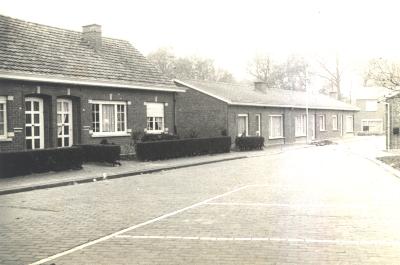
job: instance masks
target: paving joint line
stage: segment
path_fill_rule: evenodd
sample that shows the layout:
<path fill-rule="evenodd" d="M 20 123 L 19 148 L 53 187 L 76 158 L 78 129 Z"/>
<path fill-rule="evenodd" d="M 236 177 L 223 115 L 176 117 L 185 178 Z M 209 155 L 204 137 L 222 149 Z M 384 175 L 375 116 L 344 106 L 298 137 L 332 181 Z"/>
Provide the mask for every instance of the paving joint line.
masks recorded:
<path fill-rule="evenodd" d="M 129 227 L 110 234 L 88 242 L 77 246 L 67 250 L 53 255 L 35 262 L 29 264 L 32 265 L 39 265 L 53 260 L 58 258 L 72 253 L 83 249 L 96 244 L 110 239 L 125 233 L 133 230 L 156 222 L 178 214 L 197 207 L 205 204 L 213 200 L 218 199 L 236 192 L 237 192 L 251 187 L 255 185 L 245 185 L 215 196 L 202 201 L 180 209 L 157 217 L 149 220 Z"/>

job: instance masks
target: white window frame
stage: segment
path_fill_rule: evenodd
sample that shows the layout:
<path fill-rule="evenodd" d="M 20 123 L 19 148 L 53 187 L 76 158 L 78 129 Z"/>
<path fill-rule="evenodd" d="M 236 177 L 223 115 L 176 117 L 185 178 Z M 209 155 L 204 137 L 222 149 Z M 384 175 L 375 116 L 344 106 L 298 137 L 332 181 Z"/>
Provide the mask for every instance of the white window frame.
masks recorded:
<path fill-rule="evenodd" d="M 354 117 L 352 115 L 348 115 L 347 117 L 346 115 L 346 133 L 353 133 L 354 131 Z M 347 125 L 349 124 L 348 121 L 350 117 L 352 121 L 351 125 L 352 123 L 352 127 L 350 131 Z"/>
<path fill-rule="evenodd" d="M 255 115 L 256 119 L 256 123 L 257 129 L 255 133 L 256 133 L 256 136 L 261 136 L 261 114 L 257 114 Z"/>
<path fill-rule="evenodd" d="M 284 138 L 283 131 L 283 115 L 269 115 L 269 139 L 282 139 Z M 272 136 L 272 130 L 273 128 L 272 123 L 273 117 L 278 117 L 282 118 L 280 120 L 281 126 L 280 135 L 278 136 Z"/>
<path fill-rule="evenodd" d="M 99 132 L 94 131 L 94 128 L 92 128 L 92 137 L 103 137 L 124 136 L 130 136 L 127 131 L 127 102 L 123 101 L 119 101 L 93 100 L 89 100 L 92 106 L 98 103 L 99 107 Z M 115 117 L 114 132 L 103 132 L 102 113 L 102 106 L 104 105 L 114 105 L 114 113 Z M 124 105 L 124 112 L 125 110 L 124 117 L 124 130 L 122 131 L 117 131 L 118 124 L 117 113 L 117 105 Z M 91 122 L 93 123 L 93 117 Z M 91 110 L 93 112 L 92 107 Z"/>
<path fill-rule="evenodd" d="M 249 127 L 248 118 L 248 114 L 238 114 L 238 117 L 245 117 L 245 129 L 246 131 L 245 136 L 249 136 Z M 243 135 L 238 131 L 238 135 L 239 137 Z"/>
<path fill-rule="evenodd" d="M 7 97 L 1 96 L 0 97 L 0 104 L 4 104 L 3 120 L 4 130 L 4 134 L 0 134 L 0 140 L 6 140 L 8 137 L 7 117 Z"/>
<path fill-rule="evenodd" d="M 306 129 L 307 125 L 306 114 L 302 114 L 295 116 L 295 137 L 305 137 L 306 135 Z M 299 123 L 301 124 L 298 124 Z"/>
<path fill-rule="evenodd" d="M 319 131 L 326 131 L 326 119 L 325 115 L 318 115 L 319 119 L 318 118 L 319 126 Z M 322 121 L 321 123 L 321 119 L 322 117 Z"/>
<path fill-rule="evenodd" d="M 381 124 L 380 131 L 378 132 L 382 133 L 383 131 L 383 119 L 361 119 L 361 131 L 363 132 L 364 123 L 367 122 L 367 123 L 372 122 L 380 122 Z"/>
<path fill-rule="evenodd" d="M 160 134 L 165 132 L 165 105 L 164 103 L 154 102 L 145 102 L 146 108 L 146 127 L 145 132 L 149 134 Z M 157 104 L 162 106 L 163 108 L 163 115 L 162 117 L 156 116 L 149 116 L 147 112 L 148 105 L 152 105 L 153 104 Z M 148 129 L 148 120 L 149 118 L 153 118 L 153 124 L 154 122 L 153 128 L 155 127 L 155 118 L 162 118 L 162 124 L 161 129 L 157 130 L 154 129 L 152 130 Z"/>
<path fill-rule="evenodd" d="M 332 130 L 334 131 L 338 131 L 338 115 L 332 115 Z"/>
<path fill-rule="evenodd" d="M 378 110 L 378 104 L 377 100 L 366 100 L 365 103 L 365 111 L 370 112 L 374 112 Z"/>

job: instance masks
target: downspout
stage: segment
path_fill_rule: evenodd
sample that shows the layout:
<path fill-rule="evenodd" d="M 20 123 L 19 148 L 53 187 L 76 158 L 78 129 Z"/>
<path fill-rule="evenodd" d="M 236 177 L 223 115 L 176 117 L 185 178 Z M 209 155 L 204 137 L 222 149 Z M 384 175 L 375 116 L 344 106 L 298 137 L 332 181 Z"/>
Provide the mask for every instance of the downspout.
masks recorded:
<path fill-rule="evenodd" d="M 176 92 L 174 92 L 173 95 L 173 130 L 175 136 L 177 134 L 176 119 Z"/>
<path fill-rule="evenodd" d="M 390 103 L 386 102 L 385 101 L 386 119 L 386 150 L 389 151 L 390 149 L 390 139 L 391 141 L 390 132 L 391 132 L 390 129 L 391 124 L 390 121 Z"/>

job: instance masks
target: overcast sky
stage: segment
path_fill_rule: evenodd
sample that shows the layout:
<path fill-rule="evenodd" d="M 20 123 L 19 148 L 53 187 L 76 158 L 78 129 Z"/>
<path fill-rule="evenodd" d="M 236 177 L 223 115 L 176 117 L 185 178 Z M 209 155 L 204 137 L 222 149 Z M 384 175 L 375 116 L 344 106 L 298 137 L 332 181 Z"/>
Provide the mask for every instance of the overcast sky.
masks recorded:
<path fill-rule="evenodd" d="M 0 14 L 43 24 L 80 31 L 82 25 L 94 23 L 101 24 L 103 28 L 103 36 L 115 37 L 128 40 L 145 55 L 159 47 L 171 46 L 178 55 L 196 54 L 214 59 L 218 65 L 232 71 L 238 78 L 246 77 L 246 65 L 256 52 L 270 53 L 277 58 L 283 58 L 290 54 L 301 54 L 311 58 L 329 58 L 338 53 L 349 71 L 353 70 L 354 66 L 373 57 L 391 57 L 400 58 L 400 26 L 399 7 L 395 1 L 343 1 L 335 0 L 331 1 L 313 0 L 308 1 L 282 0 L 277 1 L 255 0 L 232 1 L 224 0 L 200 0 L 196 1 L 182 0 L 111 1 L 41 0 L 0 0 Z"/>

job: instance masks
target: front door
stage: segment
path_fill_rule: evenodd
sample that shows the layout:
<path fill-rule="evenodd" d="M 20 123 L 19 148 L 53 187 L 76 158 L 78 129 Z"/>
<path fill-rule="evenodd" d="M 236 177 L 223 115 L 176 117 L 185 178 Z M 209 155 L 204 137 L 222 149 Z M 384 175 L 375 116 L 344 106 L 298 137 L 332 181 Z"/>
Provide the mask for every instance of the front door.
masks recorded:
<path fill-rule="evenodd" d="M 67 147 L 72 146 L 73 142 L 73 137 L 72 110 L 72 101 L 67 99 L 57 99 L 57 146 L 60 147 Z"/>
<path fill-rule="evenodd" d="M 43 110 L 43 100 L 40 98 L 34 98 L 26 97 L 25 100 L 25 131 L 26 145 L 26 149 L 39 149 L 44 148 L 44 133 Z"/>

